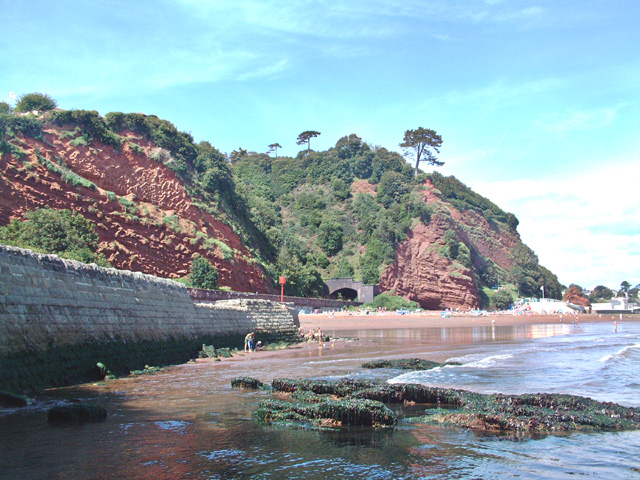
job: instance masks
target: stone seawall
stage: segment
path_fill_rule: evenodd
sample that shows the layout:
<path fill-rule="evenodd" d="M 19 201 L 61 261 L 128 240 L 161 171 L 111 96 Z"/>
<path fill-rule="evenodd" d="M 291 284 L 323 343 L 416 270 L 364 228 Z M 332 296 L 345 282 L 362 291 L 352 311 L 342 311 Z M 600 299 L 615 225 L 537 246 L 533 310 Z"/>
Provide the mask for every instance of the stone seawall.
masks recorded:
<path fill-rule="evenodd" d="M 240 299 L 207 303 L 195 303 L 183 284 L 143 274 L 98 267 L 62 259 L 54 255 L 43 255 L 27 250 L 0 245 L 0 389 L 18 391 L 65 385 L 90 380 L 96 363 L 102 361 L 113 373 L 124 373 L 150 365 L 164 365 L 184 362 L 196 356 L 203 343 L 224 347 L 243 347 L 243 336 L 251 330 L 263 341 L 294 340 L 297 327 L 297 319 L 289 308 L 269 301 Z"/>

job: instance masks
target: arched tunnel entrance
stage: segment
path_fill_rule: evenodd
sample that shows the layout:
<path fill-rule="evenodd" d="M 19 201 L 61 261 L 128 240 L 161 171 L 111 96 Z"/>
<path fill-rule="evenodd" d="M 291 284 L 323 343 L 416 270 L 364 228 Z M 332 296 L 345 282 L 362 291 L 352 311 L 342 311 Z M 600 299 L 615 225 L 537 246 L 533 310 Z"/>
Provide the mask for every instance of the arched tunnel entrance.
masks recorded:
<path fill-rule="evenodd" d="M 342 288 L 337 290 L 330 294 L 329 298 L 334 299 L 341 300 L 354 301 L 358 299 L 358 291 L 350 288 Z"/>
<path fill-rule="evenodd" d="M 378 287 L 375 285 L 366 285 L 362 282 L 355 281 L 351 278 L 338 278 L 336 279 L 329 279 L 325 280 L 325 295 L 332 299 L 341 299 L 349 301 L 357 301 L 361 303 L 371 302 L 378 292 Z"/>

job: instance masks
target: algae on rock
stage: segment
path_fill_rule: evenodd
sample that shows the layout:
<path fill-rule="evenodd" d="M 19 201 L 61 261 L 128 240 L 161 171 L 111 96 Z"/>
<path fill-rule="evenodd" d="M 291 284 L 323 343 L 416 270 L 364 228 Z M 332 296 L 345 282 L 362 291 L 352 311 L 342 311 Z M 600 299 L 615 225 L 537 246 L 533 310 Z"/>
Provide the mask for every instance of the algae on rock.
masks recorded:
<path fill-rule="evenodd" d="M 339 381 L 276 379 L 271 383 L 274 391 L 289 395 L 291 401 L 267 400 L 262 403 L 255 416 L 266 423 L 325 425 L 339 426 L 344 425 L 394 425 L 397 421 L 397 416 L 383 404 L 417 403 L 428 406 L 424 416 L 415 418 L 410 421 L 437 424 L 452 424 L 467 428 L 489 431 L 510 431 L 536 433 L 567 431 L 620 430 L 640 429 L 640 409 L 621 406 L 615 403 L 595 401 L 589 398 L 562 394 L 525 394 L 519 395 L 483 394 L 457 389 L 432 387 L 415 384 L 384 384 L 375 382 L 344 379 Z"/>
<path fill-rule="evenodd" d="M 363 363 L 361 368 L 371 369 L 394 368 L 409 370 L 428 370 L 449 365 L 460 365 L 460 363 L 454 362 L 450 362 L 440 363 L 428 360 L 413 358 L 407 359 L 385 360 L 376 360 Z"/>

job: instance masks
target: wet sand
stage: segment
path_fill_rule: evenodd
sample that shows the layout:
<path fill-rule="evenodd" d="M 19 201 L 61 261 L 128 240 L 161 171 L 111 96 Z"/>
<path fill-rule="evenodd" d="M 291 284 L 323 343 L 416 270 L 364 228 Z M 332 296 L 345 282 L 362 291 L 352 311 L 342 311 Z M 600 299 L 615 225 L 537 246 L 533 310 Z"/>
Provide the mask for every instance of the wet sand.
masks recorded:
<path fill-rule="evenodd" d="M 301 327 L 305 332 L 320 327 L 323 331 L 336 330 L 351 330 L 374 329 L 439 328 L 451 327 L 504 326 L 547 324 L 573 324 L 576 317 L 570 314 L 564 314 L 561 321 L 560 315 L 534 315 L 530 316 L 506 314 L 498 314 L 483 316 L 474 316 L 466 314 L 456 314 L 447 318 L 441 316 L 441 312 L 426 312 L 419 314 L 398 315 L 394 313 L 364 315 L 360 314 L 337 313 L 333 315 L 325 313 L 313 314 L 303 314 L 299 315 Z M 640 315 L 623 315 L 621 320 L 619 315 L 613 315 L 581 314 L 578 318 L 578 323 L 611 323 L 613 329 L 613 322 L 640 322 Z"/>
<path fill-rule="evenodd" d="M 255 352 L 240 352 L 229 358 L 220 358 L 221 364 L 251 361 L 250 369 L 277 365 L 302 357 L 329 356 L 335 359 L 359 365 L 360 357 L 369 353 L 382 354 L 380 345 L 359 336 L 354 342 L 341 338 L 341 332 L 346 332 L 348 338 L 356 331 L 376 330 L 437 329 L 447 328 L 458 329 L 468 327 L 502 327 L 536 325 L 549 325 L 559 335 L 563 326 L 574 325 L 574 315 L 564 315 L 561 323 L 559 315 L 492 315 L 477 317 L 469 315 L 456 315 L 444 319 L 439 312 L 426 312 L 421 314 L 399 315 L 394 313 L 362 315 L 342 313 L 331 315 L 326 313 L 316 314 L 303 314 L 299 315 L 301 328 L 305 333 L 312 329 L 316 331 L 319 326 L 324 335 L 330 335 L 339 339 L 320 344 L 316 341 L 303 343 L 278 350 L 263 350 Z M 445 361 L 447 354 L 447 340 L 427 348 L 423 345 L 415 346 L 406 345 L 402 346 L 388 347 L 385 356 L 408 356 L 440 361 Z M 611 315 L 583 314 L 578 317 L 578 324 L 599 323 L 610 323 L 612 333 L 614 320 L 621 326 L 627 322 L 640 322 L 640 315 L 624 315 L 621 321 L 618 314 L 613 321 Z M 196 363 L 213 363 L 214 359 L 197 359 Z M 252 371 L 246 371 L 241 375 L 252 376 Z M 281 372 L 273 371 L 274 376 L 278 376 Z"/>

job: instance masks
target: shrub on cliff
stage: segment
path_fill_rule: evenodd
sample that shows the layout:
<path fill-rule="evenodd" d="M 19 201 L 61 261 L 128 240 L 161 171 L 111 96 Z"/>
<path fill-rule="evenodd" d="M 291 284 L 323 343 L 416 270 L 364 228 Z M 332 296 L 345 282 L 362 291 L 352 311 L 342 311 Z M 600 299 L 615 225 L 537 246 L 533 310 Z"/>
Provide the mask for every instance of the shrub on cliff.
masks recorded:
<path fill-rule="evenodd" d="M 194 258 L 190 271 L 190 277 L 191 285 L 196 288 L 211 289 L 218 289 L 218 270 L 212 265 L 210 261 L 203 257 L 198 256 Z"/>
<path fill-rule="evenodd" d="M 167 149 L 175 160 L 170 167 L 180 174 L 185 174 L 188 167 L 192 167 L 198 154 L 193 138 L 189 133 L 181 132 L 170 122 L 153 115 L 146 115 L 138 113 L 125 114 L 120 112 L 110 112 L 105 117 L 105 124 L 115 132 L 129 130 L 142 135 L 149 140 L 153 141 L 160 147 Z"/>
<path fill-rule="evenodd" d="M 96 253 L 98 246 L 98 236 L 95 232 L 95 225 L 78 213 L 73 213 L 69 210 L 55 210 L 48 208 L 43 208 L 26 213 L 22 220 L 14 219 L 6 227 L 0 227 L 0 242 L 45 253 L 56 254 L 71 259 L 87 263 L 96 263 L 102 266 L 108 266 L 108 262 L 103 256 Z"/>
<path fill-rule="evenodd" d="M 51 119 L 54 123 L 61 126 L 68 125 L 80 127 L 83 133 L 89 142 L 94 138 L 104 143 L 115 147 L 119 147 L 121 143 L 121 139 L 117 134 L 110 130 L 104 120 L 97 111 L 79 110 L 68 110 L 52 112 Z"/>
<path fill-rule="evenodd" d="M 362 305 L 363 309 L 365 307 L 376 310 L 379 308 L 385 308 L 390 311 L 393 311 L 401 309 L 414 309 L 419 308 L 419 305 L 415 302 L 407 300 L 402 297 L 393 295 L 390 293 L 383 293 L 376 296 L 372 302 Z"/>
<path fill-rule="evenodd" d="M 55 100 L 46 94 L 36 92 L 22 95 L 15 106 L 15 112 L 27 112 L 36 111 L 43 112 L 52 110 L 56 108 L 57 104 Z"/>
<path fill-rule="evenodd" d="M 39 139 L 42 135 L 42 121 L 39 119 L 32 116 L 16 116 L 9 113 L 0 113 L 0 143 L 8 143 L 7 137 L 12 138 L 16 132 L 20 132 L 25 135 L 30 137 Z"/>

